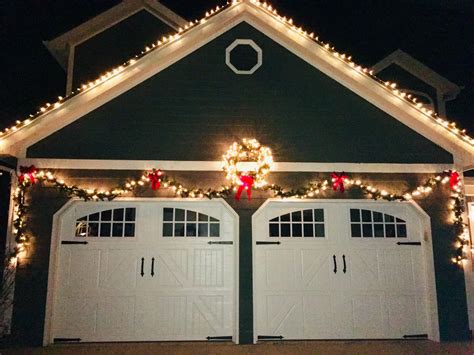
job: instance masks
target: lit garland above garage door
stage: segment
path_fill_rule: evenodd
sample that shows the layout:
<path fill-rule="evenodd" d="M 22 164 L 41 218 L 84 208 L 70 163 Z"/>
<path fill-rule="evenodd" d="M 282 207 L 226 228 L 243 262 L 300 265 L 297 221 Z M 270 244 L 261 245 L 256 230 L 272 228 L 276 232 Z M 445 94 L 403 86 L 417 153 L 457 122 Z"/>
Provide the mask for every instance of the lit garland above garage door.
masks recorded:
<path fill-rule="evenodd" d="M 48 186 L 56 187 L 58 191 L 69 197 L 76 197 L 86 201 L 111 200 L 131 192 L 137 193 L 139 188 L 172 189 L 177 197 L 184 198 L 227 198 L 240 190 L 243 185 L 245 189 L 257 188 L 253 185 L 247 186 L 245 182 L 239 185 L 234 183 L 217 189 L 187 188 L 182 184 L 158 170 L 147 171 L 138 179 L 129 179 L 120 186 L 111 190 L 101 191 L 68 184 L 50 171 L 36 169 L 33 165 L 26 168 L 22 166 L 18 181 L 18 186 L 14 195 L 15 206 L 14 211 L 13 232 L 17 245 L 8 256 L 8 263 L 15 265 L 24 252 L 30 241 L 25 222 L 28 216 L 28 210 L 24 200 L 29 187 L 38 183 Z M 325 179 L 312 182 L 306 186 L 295 189 L 288 190 L 278 185 L 270 184 L 260 187 L 259 190 L 273 192 L 274 197 L 300 199 L 313 199 L 339 193 L 344 187 L 345 191 L 355 189 L 362 191 L 367 197 L 376 200 L 382 199 L 389 201 L 407 201 L 426 196 L 436 187 L 450 183 L 452 202 L 448 204 L 453 214 L 453 224 L 457 237 L 454 255 L 452 261 L 460 266 L 468 256 L 469 238 L 467 224 L 463 221 L 464 207 L 464 196 L 461 190 L 461 184 L 458 173 L 454 171 L 445 171 L 437 175 L 429 178 L 414 190 L 401 195 L 377 188 L 360 180 L 350 178 L 344 174 L 333 173 L 331 180 Z"/>

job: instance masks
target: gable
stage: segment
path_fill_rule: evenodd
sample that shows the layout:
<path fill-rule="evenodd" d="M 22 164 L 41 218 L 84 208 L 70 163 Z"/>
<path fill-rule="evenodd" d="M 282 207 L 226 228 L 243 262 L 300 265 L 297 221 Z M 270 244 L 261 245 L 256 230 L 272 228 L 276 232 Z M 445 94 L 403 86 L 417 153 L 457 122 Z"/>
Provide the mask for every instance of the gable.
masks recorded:
<path fill-rule="evenodd" d="M 27 150 L 27 157 L 36 158 L 157 160 L 220 160 L 222 154 L 232 142 L 243 137 L 256 137 L 262 143 L 271 147 L 276 161 L 384 163 L 452 163 L 452 155 L 321 72 L 248 24 L 242 23 L 140 84 L 31 146 Z M 225 64 L 225 50 L 236 39 L 252 39 L 263 51 L 263 64 L 251 75 L 238 75 Z"/>
<path fill-rule="evenodd" d="M 93 80 L 104 71 L 121 64 L 142 50 L 143 43 L 151 43 L 161 36 L 173 32 L 173 28 L 146 10 L 142 10 L 123 20 L 117 24 L 101 32 L 87 40 L 75 46 L 74 51 L 73 84 L 73 88 L 80 86 L 83 83 Z"/>

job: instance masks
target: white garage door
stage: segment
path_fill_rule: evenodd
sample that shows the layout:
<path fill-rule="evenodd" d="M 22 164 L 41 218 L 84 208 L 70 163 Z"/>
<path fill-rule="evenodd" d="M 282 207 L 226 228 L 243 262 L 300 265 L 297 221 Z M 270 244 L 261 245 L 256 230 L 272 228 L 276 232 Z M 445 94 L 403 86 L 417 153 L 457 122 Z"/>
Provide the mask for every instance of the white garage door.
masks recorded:
<path fill-rule="evenodd" d="M 79 202 L 74 204 L 61 215 L 59 225 L 60 237 L 54 291 L 54 300 L 50 341 L 80 341 L 84 342 L 113 341 L 195 340 L 205 340 L 209 337 L 224 337 L 233 339 L 235 326 L 235 245 L 236 217 L 221 201 L 200 202 L 150 201 L 131 200 L 126 202 L 89 203 Z"/>
<path fill-rule="evenodd" d="M 420 219 L 413 207 L 409 204 L 390 202 L 338 201 L 324 202 L 270 202 L 255 214 L 253 220 L 254 242 L 254 298 L 255 340 L 276 338 L 291 339 L 323 339 L 406 338 L 429 334 L 428 310 L 423 249 L 426 249 Z"/>

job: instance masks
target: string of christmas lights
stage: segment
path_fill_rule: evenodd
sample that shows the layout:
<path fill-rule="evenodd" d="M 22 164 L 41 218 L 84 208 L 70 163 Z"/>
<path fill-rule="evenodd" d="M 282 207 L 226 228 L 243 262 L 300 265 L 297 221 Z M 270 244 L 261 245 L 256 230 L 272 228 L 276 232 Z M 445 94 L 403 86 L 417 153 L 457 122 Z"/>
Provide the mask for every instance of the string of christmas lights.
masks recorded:
<path fill-rule="evenodd" d="M 14 195 L 15 206 L 14 211 L 13 232 L 17 245 L 8 256 L 8 263 L 16 263 L 30 241 L 26 226 L 26 219 L 28 211 L 25 201 L 25 196 L 29 188 L 39 182 L 56 188 L 67 196 L 79 198 L 85 201 L 110 201 L 118 197 L 141 188 L 147 188 L 150 184 L 153 191 L 162 188 L 171 189 L 177 197 L 186 198 L 226 198 L 237 192 L 239 188 L 239 183 L 234 181 L 229 185 L 225 185 L 218 189 L 187 188 L 182 184 L 174 179 L 169 177 L 163 172 L 155 169 L 144 172 L 140 178 L 126 180 L 122 185 L 110 190 L 89 189 L 67 184 L 50 171 L 38 170 L 33 166 L 21 168 L 18 178 L 18 186 Z M 455 254 L 452 259 L 453 263 L 462 265 L 463 260 L 468 258 L 469 235 L 467 225 L 463 220 L 465 205 L 461 182 L 459 175 L 456 171 L 446 171 L 428 179 L 412 191 L 402 194 L 391 193 L 383 189 L 379 189 L 358 179 L 352 179 L 343 173 L 339 174 L 333 173 L 331 180 L 325 179 L 312 182 L 306 186 L 291 190 L 287 190 L 278 185 L 272 184 L 261 186 L 259 190 L 272 192 L 274 197 L 300 199 L 313 199 L 331 192 L 359 189 L 367 197 L 376 200 L 399 201 L 408 201 L 429 194 L 436 186 L 450 183 L 451 191 L 451 202 L 450 206 L 453 214 L 453 223 L 457 237 L 455 248 Z M 256 185 L 248 187 L 257 189 Z"/>
<path fill-rule="evenodd" d="M 374 75 L 373 71 L 354 62 L 351 55 L 339 52 L 330 44 L 321 40 L 312 32 L 308 32 L 300 26 L 294 24 L 293 19 L 280 15 L 278 11 L 269 3 L 256 0 L 233 0 L 225 5 L 216 7 L 206 12 L 203 18 L 190 22 L 173 34 L 168 35 L 147 46 L 138 54 L 118 67 L 112 69 L 99 76 L 96 80 L 85 83 L 65 97 L 59 96 L 56 102 L 43 105 L 35 114 L 31 114 L 28 118 L 22 121 L 17 120 L 15 125 L 0 131 L 0 140 L 27 126 L 40 117 L 62 106 L 65 102 L 78 95 L 92 89 L 123 72 L 127 68 L 135 64 L 138 60 L 159 48 L 169 44 L 178 40 L 187 32 L 197 27 L 206 23 L 210 18 L 223 11 L 241 3 L 248 3 L 261 9 L 266 13 L 270 15 L 301 36 L 316 43 L 330 55 L 337 58 L 355 71 L 374 80 L 389 93 L 394 95 L 418 110 L 433 122 L 443 127 L 449 132 L 455 135 L 474 148 L 474 139 L 466 133 L 465 129 L 458 128 L 455 122 L 451 122 L 438 116 L 438 114 L 418 101 L 416 97 L 399 89 L 396 83 L 382 80 Z"/>

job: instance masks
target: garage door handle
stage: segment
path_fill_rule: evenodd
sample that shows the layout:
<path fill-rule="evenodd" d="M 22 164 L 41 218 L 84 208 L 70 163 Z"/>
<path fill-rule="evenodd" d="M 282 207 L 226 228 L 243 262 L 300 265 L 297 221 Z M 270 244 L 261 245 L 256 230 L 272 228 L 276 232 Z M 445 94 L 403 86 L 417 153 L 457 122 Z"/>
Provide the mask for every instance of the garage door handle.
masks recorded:
<path fill-rule="evenodd" d="M 153 256 L 151 264 L 151 276 L 153 277 L 155 273 L 154 272 L 154 265 L 155 259 Z"/>
<path fill-rule="evenodd" d="M 343 273 L 346 273 L 346 264 L 345 255 L 342 256 L 343 262 Z"/>
<path fill-rule="evenodd" d="M 334 268 L 333 271 L 335 273 L 337 273 L 337 266 L 336 255 L 333 255 Z"/>
<path fill-rule="evenodd" d="M 142 257 L 141 260 L 141 275 L 143 278 L 144 274 L 144 257 Z"/>

